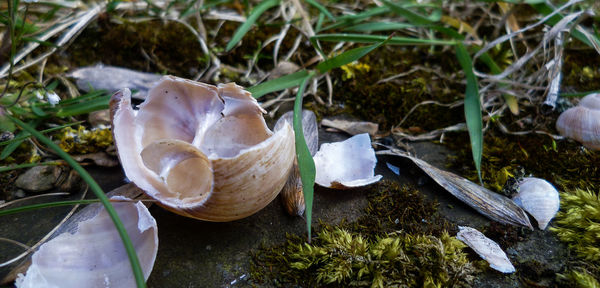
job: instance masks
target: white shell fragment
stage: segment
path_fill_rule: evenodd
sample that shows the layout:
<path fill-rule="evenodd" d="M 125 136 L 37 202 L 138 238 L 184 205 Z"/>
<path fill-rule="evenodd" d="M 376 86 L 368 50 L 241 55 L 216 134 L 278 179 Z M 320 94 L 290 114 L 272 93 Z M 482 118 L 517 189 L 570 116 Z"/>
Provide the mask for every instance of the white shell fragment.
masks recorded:
<path fill-rule="evenodd" d="M 90 210 L 90 218 L 75 225 L 72 230 L 63 233 L 44 244 L 32 255 L 32 263 L 25 275 L 19 274 L 15 284 L 19 288 L 46 288 L 92 287 L 128 288 L 136 286 L 130 262 L 121 239 L 110 217 L 104 208 L 99 206 L 98 209 Z M 158 238 L 156 222 L 147 209 L 141 202 L 112 202 L 114 207 L 123 223 L 134 246 L 146 281 L 152 270 L 158 250 Z M 125 197 L 117 196 L 110 199 L 129 200 Z"/>
<path fill-rule="evenodd" d="M 469 227 L 459 226 L 459 231 L 456 237 L 459 240 L 463 242 L 471 248 L 481 257 L 489 263 L 491 268 L 492 268 L 503 273 L 514 273 L 515 269 L 505 253 L 497 243 L 487 237 L 477 230 Z"/>
<path fill-rule="evenodd" d="M 377 161 L 374 150 L 371 146 L 371 141 L 368 134 L 364 133 L 352 137 L 344 141 L 333 143 L 326 143 L 321 146 L 319 151 L 315 154 L 314 159 L 316 170 L 316 177 L 315 182 L 322 186 L 331 188 L 344 189 L 363 186 L 374 183 L 380 180 L 383 176 L 379 175 L 374 176 L 374 171 Z"/>
<path fill-rule="evenodd" d="M 136 71 L 125 68 L 111 66 L 97 65 L 93 66 L 79 68 L 71 72 L 68 76 L 75 78 L 77 87 L 82 90 L 88 92 L 91 90 L 104 90 L 111 92 L 125 88 L 132 89 L 138 91 L 133 96 L 133 98 L 144 100 L 149 90 L 155 82 L 161 79 L 161 75 Z"/>
<path fill-rule="evenodd" d="M 264 111 L 250 93 L 234 83 L 222 84 L 215 86 L 166 75 L 149 91 L 148 96 L 137 111 L 131 108 L 131 92 L 127 89 L 114 94 L 110 103 L 112 115 L 114 140 L 122 166 L 127 177 L 165 208 L 181 215 L 203 220 L 219 222 L 232 221 L 252 215 L 269 204 L 277 195 L 286 182 L 294 160 L 294 135 L 291 126 L 287 123 L 274 132 L 267 128 L 263 115 Z"/>
<path fill-rule="evenodd" d="M 519 184 L 519 192 L 513 197 L 513 201 L 536 219 L 539 229 L 544 230 L 553 217 L 556 215 L 559 209 L 560 205 L 559 193 L 552 184 L 543 179 L 533 177 L 529 177 L 523 179 Z"/>

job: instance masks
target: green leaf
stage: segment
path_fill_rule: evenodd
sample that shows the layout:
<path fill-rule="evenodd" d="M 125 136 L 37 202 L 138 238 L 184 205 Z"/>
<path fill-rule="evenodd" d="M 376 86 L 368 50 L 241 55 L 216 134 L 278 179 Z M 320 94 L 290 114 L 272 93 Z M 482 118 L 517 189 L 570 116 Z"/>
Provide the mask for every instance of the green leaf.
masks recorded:
<path fill-rule="evenodd" d="M 244 23 L 237 29 L 229 42 L 226 47 L 226 52 L 229 52 L 243 37 L 250 29 L 256 21 L 264 12 L 273 7 L 279 5 L 279 0 L 267 0 L 263 1 L 253 9 L 248 17 Z"/>
<path fill-rule="evenodd" d="M 470 139 L 473 159 L 477 170 L 480 182 L 482 182 L 481 175 L 481 164 L 483 145 L 483 129 L 481 111 L 481 106 L 479 96 L 477 79 L 473 71 L 472 61 L 468 52 L 461 42 L 456 45 L 456 55 L 465 75 L 467 81 L 464 104 L 465 117 Z"/>
<path fill-rule="evenodd" d="M 342 66 L 357 60 L 386 43 L 391 37 L 389 37 L 378 43 L 371 45 L 363 47 L 355 48 L 344 52 L 334 57 L 328 59 L 318 64 L 316 68 L 320 73 L 324 73 L 331 70 Z"/>
<path fill-rule="evenodd" d="M 351 34 L 344 33 L 340 34 L 321 34 L 311 37 L 311 41 L 316 40 L 326 41 L 333 42 L 339 42 L 343 41 L 347 42 L 364 43 L 373 43 L 380 42 L 386 40 L 388 36 L 377 35 L 357 34 Z M 457 42 L 453 40 L 425 39 L 405 37 L 391 37 L 387 44 L 396 45 L 456 45 Z"/>
<path fill-rule="evenodd" d="M 255 86 L 251 87 L 247 89 L 252 94 L 254 98 L 259 98 L 264 95 L 269 93 L 278 91 L 299 85 L 305 77 L 306 78 L 309 74 L 309 72 L 305 70 L 303 70 L 275 79 L 267 81 Z"/>
<path fill-rule="evenodd" d="M 543 3 L 534 4 L 530 4 L 533 8 L 537 10 L 542 15 L 546 16 L 554 12 L 554 9 L 544 1 Z M 570 33 L 570 35 L 581 41 L 590 47 L 595 48 L 590 41 L 585 35 L 585 34 L 581 32 L 574 28 Z M 565 17 L 559 13 L 549 18 L 546 23 L 550 25 L 555 25 Z M 592 40 L 599 44 L 600 44 L 600 40 L 594 35 L 592 35 Z M 536 3 L 536 0 L 531 2 Z"/>
<path fill-rule="evenodd" d="M 24 131 L 23 131 L 18 135 L 10 140 L 0 142 L 0 146 L 8 145 L 8 144 L 29 138 L 32 136 L 28 133 Z M 86 121 L 77 121 L 75 122 L 69 123 L 55 127 L 44 130 L 41 130 L 40 133 L 46 133 L 62 129 L 66 127 L 68 127 L 80 124 Z"/>
<path fill-rule="evenodd" d="M 111 95 L 106 95 L 101 97 L 96 98 L 71 105 L 66 105 L 58 110 L 56 113 L 56 117 L 62 117 L 73 116 L 90 113 L 91 112 L 108 108 Z"/>
<path fill-rule="evenodd" d="M 323 28 L 323 30 L 335 29 L 336 28 L 345 27 L 349 25 L 353 25 L 361 22 L 366 19 L 370 19 L 375 16 L 389 12 L 389 7 L 381 7 L 377 7 L 366 10 L 363 12 L 353 15 L 349 15 L 345 16 L 337 17 L 337 21 L 336 23 Z"/>
<path fill-rule="evenodd" d="M 297 160 L 303 188 L 304 197 L 306 208 L 305 210 L 308 235 L 308 241 L 310 244 L 311 234 L 312 208 L 313 200 L 314 185 L 316 174 L 316 170 L 314 162 L 305 140 L 303 133 L 302 120 L 302 99 L 304 90 L 311 75 L 306 75 L 301 81 L 295 101 L 294 106 L 293 126 L 295 134 L 295 144 Z"/>
<path fill-rule="evenodd" d="M 396 3 L 391 2 L 386 0 L 383 0 L 383 2 L 386 6 L 390 8 L 390 10 L 399 15 L 407 19 L 410 23 L 418 25 L 422 25 L 433 24 L 441 19 L 441 9 L 434 9 L 434 12 L 428 17 L 422 15 L 414 12 Z"/>
<path fill-rule="evenodd" d="M 308 3 L 317 9 L 326 16 L 333 21 L 336 21 L 335 17 L 328 11 L 326 7 L 314 0 L 306 0 L 307 4 Z"/>
<path fill-rule="evenodd" d="M 65 152 L 54 142 L 27 124 L 16 118 L 8 116 L 16 125 L 20 126 L 23 130 L 28 132 L 35 137 L 41 142 L 53 150 L 71 166 L 89 186 L 90 188 L 103 205 L 113 222 L 122 240 L 130 261 L 132 269 L 136 282 L 138 288 L 142 288 L 146 287 L 143 273 L 140 266 L 136 252 L 121 220 L 109 200 L 100 187 L 87 171 L 74 160 L 69 154 Z"/>
<path fill-rule="evenodd" d="M 406 23 L 398 22 L 367 22 L 369 23 L 364 23 L 345 28 L 344 30 L 346 31 L 361 32 L 378 31 L 401 30 L 403 29 L 415 27 L 416 25 Z"/>

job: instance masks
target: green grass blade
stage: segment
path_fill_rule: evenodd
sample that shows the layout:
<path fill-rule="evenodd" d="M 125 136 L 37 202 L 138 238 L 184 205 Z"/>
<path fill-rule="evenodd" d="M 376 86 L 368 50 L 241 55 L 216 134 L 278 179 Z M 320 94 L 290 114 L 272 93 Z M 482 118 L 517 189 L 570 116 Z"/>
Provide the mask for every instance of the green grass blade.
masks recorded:
<path fill-rule="evenodd" d="M 328 11 L 326 7 L 314 0 L 306 0 L 307 4 L 308 3 L 317 9 L 326 16 L 333 21 L 336 21 L 335 17 Z"/>
<path fill-rule="evenodd" d="M 32 163 L 28 163 L 16 165 L 8 166 L 0 166 L 0 173 L 13 170 L 27 168 L 36 166 L 40 166 L 44 165 L 48 166 L 55 165 L 62 165 L 62 163 L 55 161 L 48 161 L 50 162 Z"/>
<path fill-rule="evenodd" d="M 554 9 L 544 1 L 543 3 L 531 4 L 531 6 L 541 14 L 546 16 L 554 12 Z M 594 48 L 593 44 L 589 40 L 584 33 L 581 32 L 574 28 L 570 33 L 570 35 L 581 41 L 590 47 Z M 559 13 L 549 18 L 546 23 L 552 26 L 556 24 L 565 17 Z M 600 44 L 600 40 L 594 35 L 592 35 L 592 40 L 599 44 Z"/>
<path fill-rule="evenodd" d="M 302 99 L 304 90 L 311 75 L 308 75 L 302 79 L 295 101 L 294 106 L 293 126 L 295 134 L 295 141 L 296 155 L 303 188 L 304 198 L 306 207 L 305 211 L 308 235 L 308 241 L 310 244 L 311 234 L 312 210 L 314 188 L 314 184 L 316 175 L 316 170 L 314 162 L 305 140 L 303 133 L 302 120 Z"/>
<path fill-rule="evenodd" d="M 249 15 L 245 22 L 237 29 L 229 42 L 226 47 L 226 52 L 229 52 L 243 37 L 250 29 L 256 21 L 264 12 L 273 7 L 279 5 L 279 0 L 267 0 L 263 1 L 252 10 Z"/>
<path fill-rule="evenodd" d="M 65 152 L 56 144 L 51 140 L 30 126 L 18 119 L 11 116 L 7 116 L 16 124 L 53 150 L 73 168 L 89 186 L 90 188 L 103 205 L 115 225 L 115 227 L 120 235 L 128 255 L 136 282 L 138 288 L 146 287 L 143 275 L 136 252 L 122 222 L 119 218 L 113 206 L 111 205 L 109 200 L 100 187 L 87 171 L 74 160 L 69 154 Z"/>
<path fill-rule="evenodd" d="M 69 206 L 81 204 L 92 204 L 101 201 L 97 199 L 85 199 L 83 200 L 59 201 L 53 202 L 36 204 L 19 207 L 7 209 L 0 210 L 0 216 L 2 216 L 19 213 L 33 210 L 47 208 L 65 206 Z"/>
<path fill-rule="evenodd" d="M 399 15 L 407 19 L 410 23 L 418 25 L 423 25 L 432 24 L 440 20 L 441 16 L 441 9 L 434 9 L 434 12 L 428 17 L 421 15 L 410 10 L 396 3 L 391 2 L 386 0 L 383 0 L 383 2 L 386 6 L 390 8 L 390 10 Z"/>
<path fill-rule="evenodd" d="M 345 28 L 344 31 L 360 32 L 381 31 L 400 30 L 415 27 L 415 25 L 407 23 L 395 22 L 369 22 L 365 23 L 359 24 Z"/>
<path fill-rule="evenodd" d="M 477 170 L 480 182 L 482 182 L 481 175 L 481 164 L 483 145 L 483 129 L 481 111 L 481 106 L 479 96 L 477 79 L 473 71 L 472 61 L 468 52 L 461 42 L 456 45 L 456 55 L 465 75 L 467 81 L 464 104 L 464 109 L 466 122 L 470 138 L 473 159 Z"/>
<path fill-rule="evenodd" d="M 324 73 L 331 70 L 342 66 L 348 64 L 361 58 L 372 51 L 376 49 L 387 42 L 391 37 L 388 38 L 375 44 L 363 47 L 355 48 L 344 52 L 334 57 L 328 59 L 318 64 L 316 68 L 320 73 Z"/>
<path fill-rule="evenodd" d="M 0 160 L 4 160 L 5 159 L 13 153 L 21 144 L 28 135 L 26 137 L 25 133 L 27 132 L 22 132 L 18 134 L 16 138 L 22 138 L 13 141 L 8 144 L 7 145 L 7 146 L 3 148 L 2 152 L 0 154 Z"/>
<path fill-rule="evenodd" d="M 389 8 L 385 7 L 375 7 L 354 15 L 349 15 L 345 16 L 337 17 L 337 22 L 325 27 L 321 30 L 326 30 L 338 28 L 356 24 L 361 22 L 367 19 L 371 19 L 374 15 L 375 16 L 389 12 Z"/>
<path fill-rule="evenodd" d="M 367 43 L 374 43 L 384 41 L 388 38 L 388 36 L 378 35 L 352 34 L 346 33 L 342 33 L 338 34 L 321 34 L 311 37 L 311 39 L 332 42 L 339 42 L 346 41 L 344 42 Z M 405 37 L 393 37 L 389 39 L 387 44 L 396 45 L 456 45 L 457 42 L 453 40 L 425 39 Z"/>
<path fill-rule="evenodd" d="M 73 116 L 90 113 L 91 112 L 104 109 L 108 109 L 111 95 L 107 95 L 100 97 L 96 98 L 71 105 L 65 106 L 61 108 L 54 114 L 58 117 L 64 117 Z"/>
<path fill-rule="evenodd" d="M 17 135 L 16 137 L 10 140 L 8 140 L 0 142 L 0 146 L 8 145 L 8 144 L 29 138 L 31 135 L 23 130 L 22 134 Z M 85 121 L 77 121 L 75 122 L 66 124 L 40 131 L 40 133 L 46 133 L 58 130 L 83 123 Z"/>
<path fill-rule="evenodd" d="M 252 94 L 254 98 L 259 98 L 264 95 L 269 93 L 278 91 L 299 85 L 305 77 L 306 78 L 309 74 L 309 72 L 305 70 L 303 70 L 275 79 L 267 81 L 255 86 L 251 87 L 247 89 Z"/>

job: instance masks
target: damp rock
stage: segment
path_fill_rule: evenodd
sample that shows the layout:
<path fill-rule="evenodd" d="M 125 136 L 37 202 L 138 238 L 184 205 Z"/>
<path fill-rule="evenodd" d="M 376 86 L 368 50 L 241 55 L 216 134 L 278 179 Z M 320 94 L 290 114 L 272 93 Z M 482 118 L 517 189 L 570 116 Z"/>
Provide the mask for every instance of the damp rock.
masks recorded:
<path fill-rule="evenodd" d="M 31 168 L 17 178 L 15 185 L 19 188 L 26 190 L 30 192 L 41 192 L 52 189 L 62 173 L 61 168 L 57 166 L 51 165 L 45 166 L 36 166 Z"/>

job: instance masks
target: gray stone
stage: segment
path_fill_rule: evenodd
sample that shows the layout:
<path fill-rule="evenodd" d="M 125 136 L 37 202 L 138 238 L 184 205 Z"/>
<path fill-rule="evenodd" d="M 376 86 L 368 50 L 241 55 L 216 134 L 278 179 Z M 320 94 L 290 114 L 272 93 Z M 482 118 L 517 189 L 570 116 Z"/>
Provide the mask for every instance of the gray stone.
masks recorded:
<path fill-rule="evenodd" d="M 19 188 L 32 192 L 40 192 L 48 190 L 53 188 L 56 182 L 60 176 L 62 172 L 58 166 L 50 165 L 44 166 L 38 166 L 31 168 L 17 178 L 15 185 Z"/>

